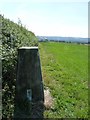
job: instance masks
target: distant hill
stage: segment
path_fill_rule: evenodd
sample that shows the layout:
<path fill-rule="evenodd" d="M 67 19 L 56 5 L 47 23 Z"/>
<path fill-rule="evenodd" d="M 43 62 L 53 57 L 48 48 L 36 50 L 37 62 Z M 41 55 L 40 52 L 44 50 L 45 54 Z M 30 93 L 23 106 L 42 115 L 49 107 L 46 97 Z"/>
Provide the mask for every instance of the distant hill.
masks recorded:
<path fill-rule="evenodd" d="M 41 41 L 54 41 L 67 42 L 73 42 L 82 43 L 86 43 L 87 45 L 88 41 L 88 38 L 84 38 L 76 37 L 65 37 L 51 36 L 37 36 L 40 42 Z"/>

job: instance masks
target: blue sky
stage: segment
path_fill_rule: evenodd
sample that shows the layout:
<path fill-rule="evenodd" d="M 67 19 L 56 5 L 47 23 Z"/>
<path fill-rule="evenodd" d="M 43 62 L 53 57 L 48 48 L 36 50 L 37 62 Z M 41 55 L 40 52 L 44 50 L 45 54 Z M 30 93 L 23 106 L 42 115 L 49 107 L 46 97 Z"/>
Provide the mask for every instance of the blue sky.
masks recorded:
<path fill-rule="evenodd" d="M 18 22 L 18 19 L 19 17 L 22 22 L 22 24 L 26 26 L 29 30 L 35 33 L 35 35 L 53 36 L 61 36 L 68 37 L 66 36 L 77 37 L 88 37 L 88 1 L 86 0 L 67 0 L 67 3 L 66 0 L 28 0 L 7 0 L 0 0 L 0 13 L 5 15 L 4 16 L 7 18 L 14 21 L 14 22 Z"/>

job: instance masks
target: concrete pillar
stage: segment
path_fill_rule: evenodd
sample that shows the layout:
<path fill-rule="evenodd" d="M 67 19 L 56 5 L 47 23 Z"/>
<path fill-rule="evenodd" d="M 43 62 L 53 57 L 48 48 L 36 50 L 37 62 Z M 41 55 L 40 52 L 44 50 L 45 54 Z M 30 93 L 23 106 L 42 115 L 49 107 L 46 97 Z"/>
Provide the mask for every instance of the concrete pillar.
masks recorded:
<path fill-rule="evenodd" d="M 14 117 L 17 118 L 37 118 L 42 117 L 43 114 L 43 107 L 44 97 L 44 93 L 42 77 L 41 70 L 40 59 L 39 54 L 38 47 L 21 47 L 18 51 L 18 61 L 17 72 L 16 89 L 15 106 L 15 110 Z M 37 104 L 39 104 L 37 112 L 33 111 L 34 109 L 35 111 L 34 104 L 37 106 Z M 38 112 L 40 108 L 41 112 L 39 115 Z M 41 113 L 42 115 L 40 115 Z"/>

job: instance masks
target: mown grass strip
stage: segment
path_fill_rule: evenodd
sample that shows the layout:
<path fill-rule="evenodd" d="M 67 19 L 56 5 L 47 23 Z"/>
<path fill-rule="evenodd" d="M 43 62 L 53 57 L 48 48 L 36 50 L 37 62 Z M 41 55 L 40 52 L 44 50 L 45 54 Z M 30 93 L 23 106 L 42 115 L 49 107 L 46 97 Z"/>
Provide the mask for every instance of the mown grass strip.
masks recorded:
<path fill-rule="evenodd" d="M 88 116 L 88 47 L 84 45 L 75 44 L 71 43 L 63 43 L 47 42 L 43 42 L 39 44 L 41 60 L 43 77 L 44 82 L 45 86 L 47 86 L 50 88 L 51 92 L 52 95 L 55 100 L 54 101 L 54 106 L 51 110 L 47 111 L 45 111 L 45 117 L 52 118 L 75 118 L 87 118 Z"/>

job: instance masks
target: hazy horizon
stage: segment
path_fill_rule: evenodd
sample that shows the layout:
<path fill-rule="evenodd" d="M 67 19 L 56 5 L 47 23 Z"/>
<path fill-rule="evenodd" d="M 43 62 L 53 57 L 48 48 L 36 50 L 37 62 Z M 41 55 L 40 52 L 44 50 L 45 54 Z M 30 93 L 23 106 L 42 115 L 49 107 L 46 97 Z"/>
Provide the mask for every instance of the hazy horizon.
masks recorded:
<path fill-rule="evenodd" d="M 47 37 L 64 37 L 77 38 L 87 38 L 88 40 L 88 37 L 76 37 L 72 36 L 74 37 L 70 36 L 55 36 L 51 35 L 53 36 L 47 35 L 37 35 L 35 36 Z"/>

